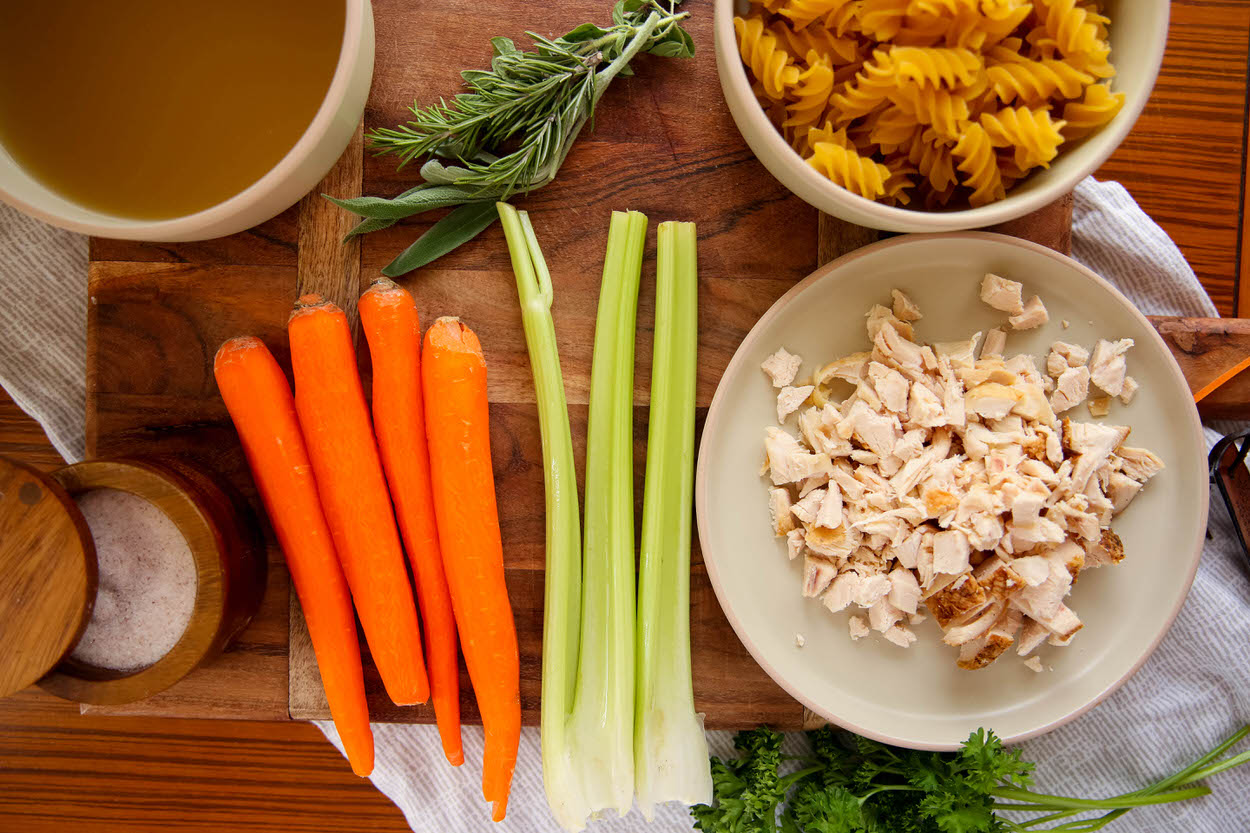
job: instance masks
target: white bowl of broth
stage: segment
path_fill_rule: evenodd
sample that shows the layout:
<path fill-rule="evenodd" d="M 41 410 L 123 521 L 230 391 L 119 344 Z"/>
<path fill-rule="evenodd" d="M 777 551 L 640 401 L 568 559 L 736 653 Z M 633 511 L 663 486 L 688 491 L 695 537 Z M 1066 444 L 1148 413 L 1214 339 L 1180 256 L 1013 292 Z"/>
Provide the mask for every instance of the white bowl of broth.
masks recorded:
<path fill-rule="evenodd" d="M 372 77 L 374 54 L 373 16 L 369 0 L 43 0 L 0 0 L 0 200 L 55 225 L 96 236 L 166 242 L 206 239 L 242 231 L 282 213 L 318 183 L 344 151 L 362 115 Z"/>

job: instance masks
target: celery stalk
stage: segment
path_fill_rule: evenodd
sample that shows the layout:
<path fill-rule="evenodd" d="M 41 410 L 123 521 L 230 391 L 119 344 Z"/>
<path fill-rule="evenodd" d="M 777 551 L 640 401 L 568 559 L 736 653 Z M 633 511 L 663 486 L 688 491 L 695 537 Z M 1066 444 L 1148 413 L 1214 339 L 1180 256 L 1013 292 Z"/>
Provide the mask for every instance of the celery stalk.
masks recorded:
<path fill-rule="evenodd" d="M 568 751 L 567 724 L 575 693 L 580 614 L 580 530 L 578 496 L 571 432 L 551 309 L 553 297 L 550 275 L 527 215 L 502 202 L 498 206 L 516 278 L 524 328 L 536 392 L 543 454 L 546 503 L 546 560 L 542 667 L 541 736 L 544 782 L 549 803 L 556 818 L 564 827 L 580 826 L 588 813 Z"/>
<path fill-rule="evenodd" d="M 658 231 L 655 327 L 639 575 L 635 737 L 635 774 L 637 799 L 645 819 L 653 819 L 654 805 L 675 800 L 688 805 L 711 802 L 712 784 L 702 715 L 696 714 L 693 701 L 689 622 L 689 588 L 693 498 L 698 285 L 695 224 L 664 222 Z"/>
<path fill-rule="evenodd" d="M 569 423 L 550 308 L 553 296 L 550 277 L 528 216 L 501 202 L 499 211 L 512 259 L 538 402 L 545 471 L 547 555 L 542 670 L 541 732 L 545 791 L 554 817 L 567 830 L 581 830 L 590 814 L 609 808 L 626 814 L 633 797 L 634 595 L 632 443 L 633 362 L 637 299 L 647 219 L 635 212 L 613 214 L 602 282 L 593 361 L 587 456 L 584 566 L 579 556 L 578 502 Z"/>
<path fill-rule="evenodd" d="M 633 504 L 633 376 L 637 302 L 647 226 L 646 216 L 633 212 L 612 214 L 598 307 L 591 379 L 586 456 L 581 637 L 577 691 L 569 727 L 573 766 L 583 777 L 583 794 L 592 813 L 611 808 L 624 816 L 632 805 L 634 786 L 633 748 L 635 580 Z"/>

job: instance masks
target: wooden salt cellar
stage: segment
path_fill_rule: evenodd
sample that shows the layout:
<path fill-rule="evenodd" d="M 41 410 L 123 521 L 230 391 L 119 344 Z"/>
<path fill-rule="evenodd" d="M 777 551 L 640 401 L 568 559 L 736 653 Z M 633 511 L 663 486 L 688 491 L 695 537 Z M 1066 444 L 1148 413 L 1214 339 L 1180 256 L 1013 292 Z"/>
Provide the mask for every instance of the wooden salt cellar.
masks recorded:
<path fill-rule="evenodd" d="M 71 465 L 47 475 L 0 457 L 0 643 L 7 647 L 0 657 L 0 697 L 35 684 L 63 698 L 89 704 L 119 704 L 146 698 L 171 686 L 207 660 L 213 658 L 247 625 L 259 605 L 265 585 L 264 553 L 256 522 L 246 504 L 202 472 L 174 459 L 99 460 Z M 197 585 L 191 616 L 178 643 L 159 661 L 132 672 L 94 667 L 69 657 L 89 621 L 96 593 L 97 565 L 91 533 L 73 498 L 83 492 L 107 488 L 135 494 L 160 508 L 185 537 L 195 563 Z"/>

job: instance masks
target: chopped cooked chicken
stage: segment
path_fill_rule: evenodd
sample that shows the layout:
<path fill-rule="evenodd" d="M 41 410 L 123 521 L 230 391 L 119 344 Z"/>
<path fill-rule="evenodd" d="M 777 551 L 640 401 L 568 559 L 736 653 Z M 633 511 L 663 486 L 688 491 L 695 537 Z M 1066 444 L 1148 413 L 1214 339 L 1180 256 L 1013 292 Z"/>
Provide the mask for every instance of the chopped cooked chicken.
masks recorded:
<path fill-rule="evenodd" d="M 1089 362 L 1090 353 L 1081 346 L 1057 340 L 1052 346 L 1046 361 L 1047 371 L 1052 377 L 1057 378 L 1068 368 L 1084 366 Z"/>
<path fill-rule="evenodd" d="M 1055 390 L 1049 401 L 1054 413 L 1062 413 L 1075 407 L 1085 400 L 1088 394 L 1090 375 L 1089 369 L 1083 365 L 1065 369 L 1057 378 Z"/>
<path fill-rule="evenodd" d="M 815 386 L 808 385 L 799 387 L 786 386 L 782 388 L 777 397 L 777 417 L 779 423 L 784 423 L 791 413 L 795 413 L 810 396 Z"/>
<path fill-rule="evenodd" d="M 774 532 L 779 537 L 786 535 L 795 528 L 794 519 L 791 514 L 792 501 L 789 490 L 782 488 L 773 488 L 769 494 L 769 506 Z"/>
<path fill-rule="evenodd" d="M 1004 356 L 1006 332 L 1002 327 L 958 341 L 928 345 L 917 343 L 912 325 L 921 312 L 902 292 L 894 292 L 891 306 L 874 305 L 865 320 L 872 349 L 834 360 L 815 372 L 811 385 L 793 386 L 800 359 L 782 350 L 763 367 L 778 386 L 778 422 L 798 411 L 797 436 L 777 426 L 764 435 L 771 525 L 793 561 L 802 556 L 802 594 L 817 598 L 831 613 L 859 610 L 847 624 L 853 640 L 875 632 L 902 648 L 918 639 L 911 628 L 931 616 L 958 654 L 957 665 L 968 670 L 986 667 L 1011 647 L 1026 657 L 1041 644 L 1067 645 L 1083 625 L 1067 601 L 1082 570 L 1121 562 L 1125 550 L 1110 525 L 1164 464 L 1149 450 L 1124 446 L 1130 428 L 1059 417 L 1089 399 L 1091 379 L 1104 392 L 1090 406 L 1095 416 L 1117 395 L 1127 402 L 1138 387 L 1124 372 L 1123 354 L 1132 341 L 1099 342 L 1092 355 L 1078 344 L 1053 342 L 1041 371 L 1034 355 Z M 981 285 L 985 301 L 1011 314 L 1015 328 L 1041 324 L 1047 316 L 1039 298 L 1021 304 L 1021 285 L 990 274 Z"/>
<path fill-rule="evenodd" d="M 981 357 L 984 358 L 1003 355 L 1006 345 L 1006 332 L 1000 328 L 993 328 L 987 332 L 984 342 L 981 349 Z"/>
<path fill-rule="evenodd" d="M 1164 462 L 1153 453 L 1145 449 L 1122 446 L 1118 448 L 1117 455 L 1121 472 L 1139 482 L 1144 483 L 1164 469 Z"/>
<path fill-rule="evenodd" d="M 1045 324 L 1049 321 L 1049 315 L 1039 296 L 1034 295 L 1024 304 L 1024 308 L 1019 314 L 1011 315 L 1008 320 L 1013 329 L 1020 330 L 1034 329 Z"/>
<path fill-rule="evenodd" d="M 1091 377 L 1094 384 L 1110 396 L 1118 396 L 1122 393 L 1126 379 L 1126 367 L 1125 354 L 1134 344 L 1134 340 L 1125 338 L 1114 342 L 1101 339 L 1097 342 L 1089 362 Z"/>
<path fill-rule="evenodd" d="M 801 357 L 790 353 L 782 347 L 762 363 L 761 368 L 769 377 L 774 387 L 783 388 L 792 384 L 802 363 Z"/>
<path fill-rule="evenodd" d="M 1110 412 L 1111 400 L 1111 396 L 1103 396 L 1090 399 L 1088 403 L 1088 409 L 1092 417 L 1099 418 L 1107 416 Z"/>
<path fill-rule="evenodd" d="M 1028 657 L 1024 662 L 1024 665 L 1036 673 L 1042 673 L 1044 669 L 1040 658 L 1036 656 Z"/>
<path fill-rule="evenodd" d="M 838 574 L 838 568 L 833 561 L 825 557 L 809 552 L 805 555 L 804 566 L 804 573 L 803 596 L 808 597 L 818 597 L 824 592 Z"/>
<path fill-rule="evenodd" d="M 1132 401 L 1139 387 L 1139 383 L 1132 377 L 1126 375 L 1119 397 L 1120 401 L 1125 405 L 1129 405 Z"/>
<path fill-rule="evenodd" d="M 828 457 L 822 457 L 803 448 L 793 436 L 778 428 L 769 428 L 766 433 L 765 448 L 767 459 L 767 468 L 774 485 L 779 486 L 804 480 L 828 467 Z"/>
<path fill-rule="evenodd" d="M 1109 529 L 1104 529 L 1101 538 L 1096 542 L 1087 544 L 1085 556 L 1085 568 L 1095 568 L 1112 564 L 1117 564 L 1124 559 L 1124 552 L 1122 542 L 1118 535 Z"/>
<path fill-rule="evenodd" d="M 786 534 L 788 559 L 792 561 L 802 554 L 805 547 L 805 532 L 801 529 L 794 529 Z"/>
<path fill-rule="evenodd" d="M 889 641 L 894 644 L 904 648 L 908 647 L 917 640 L 916 635 L 910 629 L 899 624 L 895 624 L 892 628 L 885 632 L 884 637 Z"/>
<path fill-rule="evenodd" d="M 996 419 L 1004 417 L 1021 401 L 1022 395 L 1019 389 L 995 382 L 985 382 L 968 391 L 965 397 L 965 409 L 967 413 L 976 415 L 986 419 Z"/>
<path fill-rule="evenodd" d="M 981 283 L 980 297 L 983 302 L 1000 311 L 1013 315 L 1021 314 L 1024 309 L 1022 298 L 1023 285 L 1018 282 L 1006 279 L 988 272 Z"/>
<path fill-rule="evenodd" d="M 903 322 L 914 322 L 920 320 L 923 316 L 919 308 L 912 299 L 900 290 L 894 289 L 892 293 L 892 310 L 895 317 Z"/>

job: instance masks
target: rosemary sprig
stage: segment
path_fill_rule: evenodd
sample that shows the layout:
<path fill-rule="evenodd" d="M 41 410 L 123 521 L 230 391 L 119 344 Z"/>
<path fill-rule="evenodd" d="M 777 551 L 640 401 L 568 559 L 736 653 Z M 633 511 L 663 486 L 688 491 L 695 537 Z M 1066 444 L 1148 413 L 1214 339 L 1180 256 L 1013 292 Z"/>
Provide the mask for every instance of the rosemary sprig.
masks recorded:
<path fill-rule="evenodd" d="M 694 42 L 680 24 L 689 14 L 675 10 L 681 0 L 619 0 L 613 10 L 613 25 L 606 29 L 587 23 L 554 40 L 527 31 L 534 47 L 523 52 L 507 37 L 492 38 L 494 54 L 490 69 L 462 72 L 467 91 L 427 107 L 412 106 L 413 119 L 397 127 L 376 129 L 367 136 L 377 154 L 399 156 L 400 167 L 424 157 L 419 185 L 394 198 L 363 197 L 345 200 L 326 198 L 363 218 L 348 236 L 382 230 L 400 219 L 438 208 L 481 203 L 481 210 L 450 212 L 382 271 L 392 278 L 430 262 L 477 235 L 498 216 L 489 208 L 498 201 L 539 188 L 553 181 L 583 126 L 592 119 L 597 104 L 615 77 L 632 74 L 628 63 L 641 52 L 666 57 L 692 57 Z"/>

